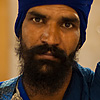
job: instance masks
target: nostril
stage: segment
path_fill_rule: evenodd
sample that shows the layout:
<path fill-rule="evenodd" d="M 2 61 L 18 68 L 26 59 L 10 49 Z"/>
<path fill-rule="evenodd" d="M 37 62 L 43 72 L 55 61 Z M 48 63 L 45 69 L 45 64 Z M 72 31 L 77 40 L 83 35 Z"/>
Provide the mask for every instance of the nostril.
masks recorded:
<path fill-rule="evenodd" d="M 43 44 L 49 44 L 45 41 L 42 41 Z"/>

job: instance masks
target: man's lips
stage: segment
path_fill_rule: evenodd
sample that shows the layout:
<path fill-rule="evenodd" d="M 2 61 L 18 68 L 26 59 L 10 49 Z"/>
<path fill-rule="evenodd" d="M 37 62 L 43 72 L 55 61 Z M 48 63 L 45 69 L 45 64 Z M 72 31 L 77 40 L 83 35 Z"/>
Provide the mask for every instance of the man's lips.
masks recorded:
<path fill-rule="evenodd" d="M 54 57 L 52 53 L 50 52 L 49 52 L 39 55 L 36 56 L 37 59 L 46 59 L 55 61 L 56 60 L 57 62 L 58 59 Z"/>
<path fill-rule="evenodd" d="M 50 53 L 46 53 L 39 56 L 43 59 L 48 59 L 53 60 L 55 57 Z"/>

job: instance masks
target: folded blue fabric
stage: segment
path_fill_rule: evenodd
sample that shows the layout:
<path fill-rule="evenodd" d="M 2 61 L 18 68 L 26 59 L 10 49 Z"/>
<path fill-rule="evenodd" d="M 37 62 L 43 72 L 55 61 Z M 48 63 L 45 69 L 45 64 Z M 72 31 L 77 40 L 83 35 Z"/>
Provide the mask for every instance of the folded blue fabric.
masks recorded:
<path fill-rule="evenodd" d="M 31 8 L 36 6 L 45 5 L 59 4 L 63 4 L 71 7 L 76 10 L 76 11 L 78 14 L 80 18 L 80 30 L 81 36 L 80 34 L 81 42 L 81 46 L 82 46 L 86 39 L 86 31 L 88 20 L 88 16 L 90 11 L 91 5 L 93 1 L 94 0 L 18 0 L 19 5 L 18 16 L 16 20 L 15 27 L 15 32 L 17 37 L 19 37 L 19 33 L 18 35 L 19 30 L 21 27 L 26 15 L 27 11 Z"/>

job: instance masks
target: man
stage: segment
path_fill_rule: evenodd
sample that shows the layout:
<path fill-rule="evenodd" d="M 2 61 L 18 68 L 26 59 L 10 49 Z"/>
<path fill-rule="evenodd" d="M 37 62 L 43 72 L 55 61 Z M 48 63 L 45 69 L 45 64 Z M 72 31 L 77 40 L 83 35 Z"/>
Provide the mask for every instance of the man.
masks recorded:
<path fill-rule="evenodd" d="M 16 78 L 3 82 L 0 83 L 0 100 L 99 100 L 100 96 L 99 97 L 100 89 L 100 63 L 98 63 L 97 68 L 95 73 L 89 69 L 81 67 L 75 60 L 76 58 L 75 54 L 82 46 L 85 40 L 85 36 L 87 24 L 88 16 L 92 2 L 92 0 L 52 0 L 54 1 L 48 0 L 19 0 L 19 11 L 15 26 L 15 32 L 18 38 L 18 40 L 19 44 L 17 49 L 16 49 L 18 56 L 19 54 L 19 59 L 21 66 L 20 76 Z"/>

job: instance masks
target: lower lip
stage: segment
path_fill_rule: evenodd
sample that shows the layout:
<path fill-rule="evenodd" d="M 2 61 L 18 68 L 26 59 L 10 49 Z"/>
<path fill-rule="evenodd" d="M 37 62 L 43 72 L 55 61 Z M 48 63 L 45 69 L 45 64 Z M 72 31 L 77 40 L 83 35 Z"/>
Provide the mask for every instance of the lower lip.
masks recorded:
<path fill-rule="evenodd" d="M 57 60 L 54 56 L 48 55 L 39 55 L 35 58 L 40 59 L 44 59 L 53 60 Z"/>

